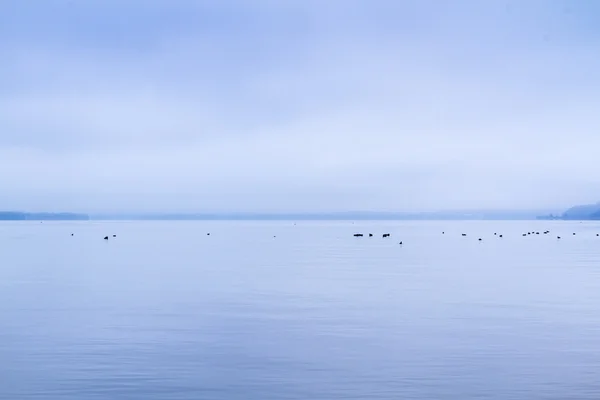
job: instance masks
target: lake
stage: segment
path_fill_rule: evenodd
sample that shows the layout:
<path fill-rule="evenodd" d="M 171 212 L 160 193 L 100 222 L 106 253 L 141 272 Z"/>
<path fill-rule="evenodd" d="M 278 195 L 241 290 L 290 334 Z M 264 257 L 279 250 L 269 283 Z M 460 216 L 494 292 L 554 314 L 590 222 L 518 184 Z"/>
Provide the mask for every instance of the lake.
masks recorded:
<path fill-rule="evenodd" d="M 292 221 L 92 222 L 0 222 L 0 398 L 20 400 L 157 399 L 262 399 L 600 399 L 600 236 L 600 223 L 547 221 L 426 221 L 296 222 Z"/>

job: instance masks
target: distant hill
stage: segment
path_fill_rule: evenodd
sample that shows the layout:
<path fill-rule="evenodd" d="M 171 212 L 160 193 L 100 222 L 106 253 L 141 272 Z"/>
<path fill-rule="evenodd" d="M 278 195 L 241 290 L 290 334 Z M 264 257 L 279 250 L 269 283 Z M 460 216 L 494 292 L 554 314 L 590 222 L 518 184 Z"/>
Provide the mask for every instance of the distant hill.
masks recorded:
<path fill-rule="evenodd" d="M 59 221 L 66 220 L 89 220 L 90 218 L 87 214 L 65 213 L 29 213 L 25 212 L 5 211 L 0 211 L 0 220 L 9 221 L 20 221 L 35 220 L 39 221 L 46 220 L 50 221 L 51 220 Z"/>
<path fill-rule="evenodd" d="M 580 205 L 572 207 L 564 212 L 561 217 L 561 219 L 566 220 L 579 220 L 600 219 L 600 201 L 599 203 L 586 205 Z"/>

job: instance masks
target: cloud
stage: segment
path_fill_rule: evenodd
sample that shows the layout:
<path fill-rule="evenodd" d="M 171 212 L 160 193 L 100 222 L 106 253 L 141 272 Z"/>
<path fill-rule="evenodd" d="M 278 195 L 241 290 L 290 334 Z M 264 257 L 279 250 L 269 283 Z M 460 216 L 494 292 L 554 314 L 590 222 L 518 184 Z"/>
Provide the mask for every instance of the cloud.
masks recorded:
<path fill-rule="evenodd" d="M 0 156 L 6 168 L 0 171 L 0 183 L 10 194 L 0 204 L 0 208 L 102 210 L 225 210 L 296 211 L 365 209 L 406 210 L 475 207 L 559 207 L 600 197 L 594 149 L 600 145 L 597 127 L 599 68 L 596 39 L 586 19 L 584 3 L 547 2 L 405 1 L 251 1 L 112 1 L 70 2 L 54 0 L 29 7 L 14 5 L 4 15 L 0 38 L 6 62 L 0 67 L 0 128 Z"/>

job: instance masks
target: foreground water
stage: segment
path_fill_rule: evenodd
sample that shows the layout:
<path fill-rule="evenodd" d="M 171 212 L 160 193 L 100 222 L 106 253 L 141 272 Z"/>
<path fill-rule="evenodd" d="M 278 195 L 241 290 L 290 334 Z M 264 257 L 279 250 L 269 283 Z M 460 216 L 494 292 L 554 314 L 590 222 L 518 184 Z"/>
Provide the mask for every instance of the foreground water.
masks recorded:
<path fill-rule="evenodd" d="M 555 222 L 227 222 L 146 222 L 0 223 L 0 399 L 145 399 L 586 399 L 600 399 L 600 236 L 600 224 Z M 376 234 L 372 237 L 353 238 L 357 232 Z M 540 231 L 540 235 L 520 236 L 529 231 Z"/>

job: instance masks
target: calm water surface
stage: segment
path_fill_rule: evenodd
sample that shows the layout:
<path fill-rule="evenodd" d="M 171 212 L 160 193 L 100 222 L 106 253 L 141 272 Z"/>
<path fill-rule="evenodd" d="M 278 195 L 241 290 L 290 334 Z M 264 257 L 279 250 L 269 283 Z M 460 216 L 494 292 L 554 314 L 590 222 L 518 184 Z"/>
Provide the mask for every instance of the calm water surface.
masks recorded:
<path fill-rule="evenodd" d="M 28 222 L 0 223 L 0 399 L 115 399 L 221 399 L 600 399 L 600 236 L 600 223 L 532 222 L 297 222 L 168 222 Z M 548 230 L 552 233 L 521 237 L 522 232 Z M 354 232 L 375 233 L 374 237 L 353 238 Z M 393 236 L 384 240 L 380 234 L 389 232 Z"/>

